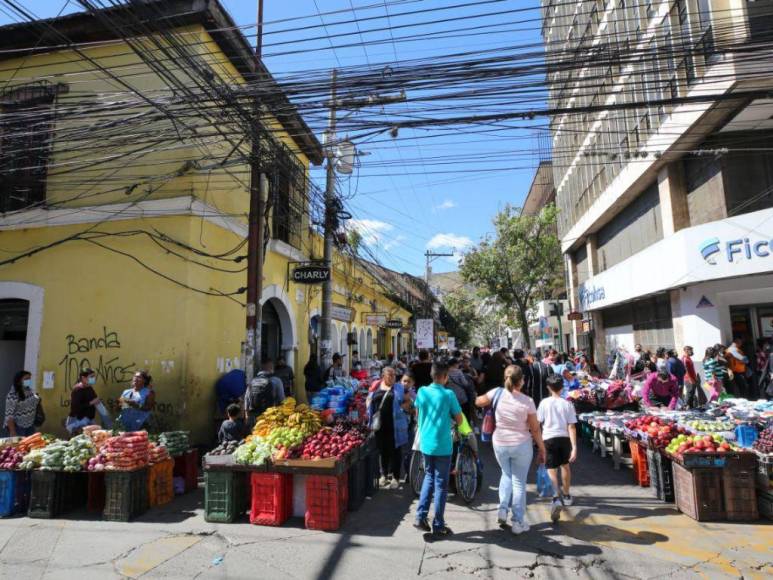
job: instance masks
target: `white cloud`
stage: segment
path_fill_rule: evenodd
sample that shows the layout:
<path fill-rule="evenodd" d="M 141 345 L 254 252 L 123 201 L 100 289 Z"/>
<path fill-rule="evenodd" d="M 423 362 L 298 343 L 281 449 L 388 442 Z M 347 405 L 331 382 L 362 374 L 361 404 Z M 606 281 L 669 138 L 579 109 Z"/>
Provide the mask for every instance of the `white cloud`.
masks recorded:
<path fill-rule="evenodd" d="M 473 241 L 469 237 L 448 233 L 441 233 L 434 236 L 427 242 L 426 247 L 431 250 L 444 249 L 453 249 L 458 251 L 466 249 L 474 245 Z"/>
<path fill-rule="evenodd" d="M 363 219 L 353 219 L 348 222 L 348 226 L 352 229 L 357 231 L 361 236 L 365 244 L 372 245 L 377 245 L 383 241 L 388 240 L 388 233 L 394 229 L 393 225 L 379 220 Z M 394 242 L 385 242 L 393 245 Z"/>
<path fill-rule="evenodd" d="M 440 210 L 444 210 L 451 209 L 457 207 L 457 205 L 455 201 L 449 199 L 445 199 L 442 203 L 436 206 L 435 205 L 435 209 Z"/>

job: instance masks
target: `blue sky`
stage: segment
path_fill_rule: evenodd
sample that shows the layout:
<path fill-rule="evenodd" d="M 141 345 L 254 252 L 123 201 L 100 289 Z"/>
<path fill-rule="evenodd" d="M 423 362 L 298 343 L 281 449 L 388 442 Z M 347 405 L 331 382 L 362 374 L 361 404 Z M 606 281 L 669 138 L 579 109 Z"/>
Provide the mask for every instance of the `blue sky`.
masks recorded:
<path fill-rule="evenodd" d="M 491 231 L 492 216 L 507 203 L 519 205 L 527 192 L 538 162 L 535 130 L 522 128 L 475 135 L 464 130 L 443 136 L 424 130 L 401 130 L 398 138 L 359 146 L 369 154 L 361 158 L 361 167 L 340 184 L 356 226 L 384 265 L 400 271 L 423 274 L 425 250 L 450 251 L 453 247 L 459 252 Z M 398 68 L 405 59 L 428 58 L 456 52 L 540 43 L 539 0 L 480 1 L 477 6 L 429 11 L 472 2 L 461 0 L 265 0 L 264 54 L 267 66 L 279 78 L 291 72 L 338 67 L 369 66 L 378 71 L 387 65 Z M 80 9 L 73 0 L 19 0 L 40 18 Z M 256 23 L 256 0 L 221 0 L 239 25 L 247 26 Z M 414 106 L 409 102 L 382 108 L 381 115 L 407 113 Z M 455 270 L 455 258 L 435 261 L 434 271 Z M 402 37 L 435 31 L 443 38 L 408 40 Z M 297 45 L 303 51 L 287 55 L 294 43 L 280 44 L 315 37 L 321 38 Z M 433 157 L 455 155 L 454 163 L 432 164 Z M 484 13 L 513 11 L 536 8 L 523 13 L 479 17 Z M 484 34 L 458 33 L 468 25 L 488 31 Z M 324 187 L 324 169 L 313 169 L 313 178 Z M 11 22 L 8 16 L 0 12 L 0 24 Z M 461 17 L 465 19 L 432 23 L 428 21 Z M 501 171 L 475 171 L 482 168 L 501 167 Z M 400 13 L 428 10 L 420 14 L 400 16 Z M 359 22 L 335 24 L 340 21 L 353 20 L 355 14 Z M 357 46 L 330 48 L 342 44 L 361 44 Z M 367 31 L 389 26 L 393 30 Z M 254 29 L 245 28 L 244 33 L 254 35 Z M 355 32 L 352 36 L 327 37 Z M 317 26 L 307 30 L 296 29 L 303 26 Z"/>

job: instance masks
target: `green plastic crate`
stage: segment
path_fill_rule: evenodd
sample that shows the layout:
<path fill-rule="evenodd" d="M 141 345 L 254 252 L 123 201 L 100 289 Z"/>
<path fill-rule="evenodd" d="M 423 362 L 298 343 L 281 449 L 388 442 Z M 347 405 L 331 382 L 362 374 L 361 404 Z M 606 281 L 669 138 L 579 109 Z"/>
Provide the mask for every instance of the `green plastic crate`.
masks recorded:
<path fill-rule="evenodd" d="M 147 483 L 147 468 L 138 470 L 125 472 L 119 471 L 105 472 L 105 506 L 103 512 L 103 519 L 110 521 L 119 521 L 126 522 L 144 513 L 148 508 Z"/>
<path fill-rule="evenodd" d="M 226 523 L 232 523 L 249 509 L 250 501 L 250 488 L 248 479 L 249 473 L 238 471 L 216 471 L 205 471 L 205 518 L 207 522 Z"/>

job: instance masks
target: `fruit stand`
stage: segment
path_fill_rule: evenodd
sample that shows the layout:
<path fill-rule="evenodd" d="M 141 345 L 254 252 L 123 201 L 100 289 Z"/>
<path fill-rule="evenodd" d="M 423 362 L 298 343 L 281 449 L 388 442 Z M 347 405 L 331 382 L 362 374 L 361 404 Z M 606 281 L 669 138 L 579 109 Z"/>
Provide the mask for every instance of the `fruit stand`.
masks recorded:
<path fill-rule="evenodd" d="M 648 409 L 644 411 L 615 411 L 583 413 L 578 416 L 580 435 L 603 457 L 611 455 L 617 469 L 620 463 L 631 462 L 634 484 L 652 489 L 653 495 L 662 501 L 672 503 L 682 512 L 698 521 L 752 521 L 762 517 L 773 520 L 773 403 L 761 401 L 751 402 L 741 399 L 730 399 L 699 410 L 672 411 L 660 409 Z"/>
<path fill-rule="evenodd" d="M 205 481 L 205 518 L 212 522 L 234 522 L 249 511 L 249 522 L 258 525 L 281 526 L 291 517 L 303 517 L 307 529 L 334 530 L 340 527 L 346 512 L 359 509 L 367 495 L 372 495 L 378 487 L 378 458 L 374 442 L 367 428 L 364 407 L 364 394 L 343 386 L 326 389 L 328 396 L 317 396 L 313 402 L 315 409 L 288 397 L 281 405 L 267 409 L 258 419 L 251 435 L 238 445 L 227 443 L 220 445 L 204 457 Z"/>

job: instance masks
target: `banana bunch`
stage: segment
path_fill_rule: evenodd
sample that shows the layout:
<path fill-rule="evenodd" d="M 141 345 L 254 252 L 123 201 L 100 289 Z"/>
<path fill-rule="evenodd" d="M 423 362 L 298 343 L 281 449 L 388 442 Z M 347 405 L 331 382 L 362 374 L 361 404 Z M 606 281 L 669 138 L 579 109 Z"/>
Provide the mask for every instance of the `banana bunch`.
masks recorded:
<path fill-rule="evenodd" d="M 296 400 L 292 397 L 287 397 L 282 404 L 268 409 L 258 418 L 252 434 L 255 437 L 266 438 L 276 429 L 283 427 L 298 429 L 305 436 L 316 433 L 321 427 L 321 421 L 318 414 L 305 404 L 296 404 Z"/>

